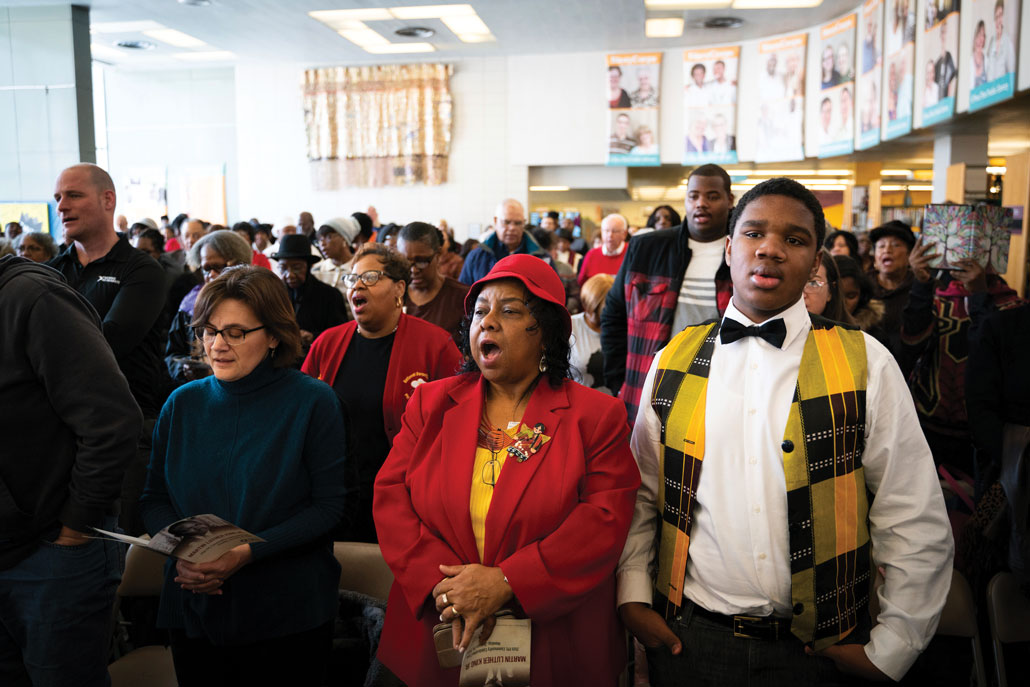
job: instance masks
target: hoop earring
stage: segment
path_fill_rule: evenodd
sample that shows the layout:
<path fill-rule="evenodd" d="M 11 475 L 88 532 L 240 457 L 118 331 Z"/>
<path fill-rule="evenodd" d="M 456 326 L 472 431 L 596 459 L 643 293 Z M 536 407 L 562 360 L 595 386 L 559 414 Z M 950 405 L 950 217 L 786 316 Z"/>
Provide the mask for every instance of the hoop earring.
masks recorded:
<path fill-rule="evenodd" d="M 404 302 L 403 304 L 403 300 L 399 295 L 396 300 L 396 307 L 399 308 L 403 308 Z"/>
<path fill-rule="evenodd" d="M 538 367 L 540 372 L 543 373 L 547 372 L 548 368 L 547 360 L 546 359 L 546 355 L 542 355 Z"/>

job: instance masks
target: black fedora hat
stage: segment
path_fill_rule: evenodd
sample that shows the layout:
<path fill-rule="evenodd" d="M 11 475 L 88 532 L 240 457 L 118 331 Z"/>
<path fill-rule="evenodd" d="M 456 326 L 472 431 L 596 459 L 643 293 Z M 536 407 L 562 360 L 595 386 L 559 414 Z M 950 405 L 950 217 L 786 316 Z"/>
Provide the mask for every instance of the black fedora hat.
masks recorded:
<path fill-rule="evenodd" d="M 312 254 L 312 245 L 307 236 L 300 234 L 292 234 L 281 237 L 279 241 L 277 251 L 270 256 L 272 260 L 295 259 L 299 259 L 306 260 L 309 265 L 321 261 L 320 257 Z"/>

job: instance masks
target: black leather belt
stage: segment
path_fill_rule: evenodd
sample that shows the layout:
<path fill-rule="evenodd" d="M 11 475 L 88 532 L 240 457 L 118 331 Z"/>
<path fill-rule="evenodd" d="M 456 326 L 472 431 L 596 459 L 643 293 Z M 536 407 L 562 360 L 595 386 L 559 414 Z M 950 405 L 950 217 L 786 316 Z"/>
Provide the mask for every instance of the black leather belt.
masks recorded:
<path fill-rule="evenodd" d="M 723 615 L 708 610 L 694 603 L 693 613 L 712 622 L 731 629 L 735 637 L 776 641 L 792 636 L 790 632 L 791 619 L 770 616 L 762 617 L 742 615 Z"/>

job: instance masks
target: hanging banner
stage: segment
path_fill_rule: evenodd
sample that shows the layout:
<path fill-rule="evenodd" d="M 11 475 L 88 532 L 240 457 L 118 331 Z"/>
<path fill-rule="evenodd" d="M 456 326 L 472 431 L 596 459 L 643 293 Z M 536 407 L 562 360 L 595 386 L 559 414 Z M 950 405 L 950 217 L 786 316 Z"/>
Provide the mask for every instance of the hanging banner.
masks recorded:
<path fill-rule="evenodd" d="M 802 137 L 804 114 L 805 84 L 805 57 L 807 42 L 807 33 L 762 42 L 758 45 L 761 68 L 759 79 L 759 111 L 757 123 L 755 147 L 755 162 L 787 161 L 804 159 L 803 141 Z"/>
<path fill-rule="evenodd" d="M 828 157 L 852 153 L 854 149 L 855 42 L 857 15 L 853 13 L 821 27 L 820 32 L 821 68 L 819 103 L 819 116 L 817 124 L 819 147 L 819 157 Z"/>
<path fill-rule="evenodd" d="M 1016 56 L 1015 46 L 1018 42 L 1018 19 L 1020 15 L 1020 0 L 974 0 L 971 9 L 975 28 L 971 39 L 966 42 L 972 56 L 972 68 L 965 79 L 969 93 L 969 110 L 974 111 L 1011 97 L 1015 88 Z"/>
<path fill-rule="evenodd" d="M 686 134 L 684 148 L 683 165 L 693 165 L 708 163 L 727 164 L 737 163 L 736 136 L 736 101 L 740 46 L 684 51 L 684 130 Z"/>
<path fill-rule="evenodd" d="M 880 142 L 880 101 L 882 68 L 882 26 L 883 4 L 881 0 L 868 0 L 862 6 L 858 29 L 858 41 L 860 46 L 856 84 L 857 101 L 859 127 L 856 133 L 856 148 L 860 150 L 874 146 Z"/>
<path fill-rule="evenodd" d="M 661 53 L 632 53 L 628 54 L 611 54 L 607 56 L 609 138 L 608 145 L 607 166 L 660 166 L 658 138 L 659 93 Z"/>
<path fill-rule="evenodd" d="M 913 79 L 914 43 L 916 19 L 914 8 L 915 0 L 888 0 L 886 16 L 884 23 L 885 62 L 884 67 L 884 79 L 886 83 L 883 94 L 882 113 L 881 121 L 885 122 L 882 137 L 884 141 L 907 134 L 912 128 L 913 98 Z"/>
<path fill-rule="evenodd" d="M 922 66 L 922 126 L 930 126 L 953 116 L 958 85 L 957 64 L 959 23 L 958 0 L 937 0 L 925 4 L 926 12 L 923 41 L 923 54 L 925 62 Z"/>

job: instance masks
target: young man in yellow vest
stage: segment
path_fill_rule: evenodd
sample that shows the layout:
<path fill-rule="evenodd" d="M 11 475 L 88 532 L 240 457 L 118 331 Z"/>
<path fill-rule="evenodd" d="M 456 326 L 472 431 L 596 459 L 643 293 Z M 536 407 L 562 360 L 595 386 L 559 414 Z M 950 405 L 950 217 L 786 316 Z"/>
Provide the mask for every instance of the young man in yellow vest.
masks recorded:
<path fill-rule="evenodd" d="M 634 520 L 618 570 L 618 606 L 625 624 L 647 648 L 652 682 L 656 687 L 676 685 L 826 685 L 902 678 L 933 635 L 950 585 L 953 541 L 931 455 L 919 428 L 911 397 L 894 359 L 882 345 L 860 331 L 807 314 L 802 293 L 817 271 L 825 226 L 823 212 L 815 196 L 797 182 L 782 178 L 764 182 L 743 195 L 730 220 L 725 255 L 733 281 L 733 298 L 722 320 L 686 328 L 656 356 L 647 376 L 631 443 L 642 474 Z M 885 572 L 878 617 L 870 619 L 867 601 L 877 566 Z"/>

